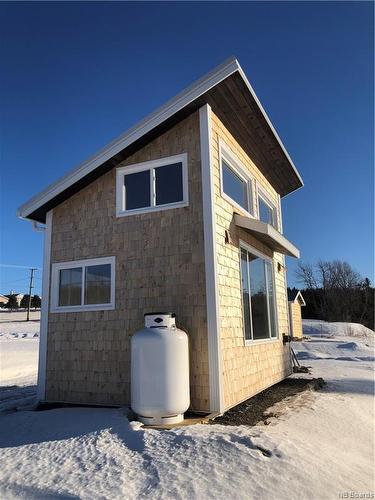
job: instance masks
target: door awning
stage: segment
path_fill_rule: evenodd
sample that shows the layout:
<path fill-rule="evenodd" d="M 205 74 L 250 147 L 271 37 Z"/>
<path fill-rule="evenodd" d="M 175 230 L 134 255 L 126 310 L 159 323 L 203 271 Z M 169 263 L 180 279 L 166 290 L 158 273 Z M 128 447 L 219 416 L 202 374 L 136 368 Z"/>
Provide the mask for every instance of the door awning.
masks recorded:
<path fill-rule="evenodd" d="M 299 249 L 297 248 L 287 239 L 271 225 L 252 218 L 235 214 L 234 217 L 235 225 L 244 229 L 253 234 L 258 239 L 270 248 L 275 251 L 292 257 L 299 258 L 300 254 Z"/>

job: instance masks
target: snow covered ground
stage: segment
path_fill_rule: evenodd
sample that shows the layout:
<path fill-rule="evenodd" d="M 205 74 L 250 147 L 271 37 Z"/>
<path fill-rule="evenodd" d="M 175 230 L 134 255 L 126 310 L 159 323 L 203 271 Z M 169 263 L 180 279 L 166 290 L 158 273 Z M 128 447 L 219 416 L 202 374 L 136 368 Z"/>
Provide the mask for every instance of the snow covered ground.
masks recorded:
<path fill-rule="evenodd" d="M 328 384 L 322 391 L 302 393 L 277 407 L 282 414 L 268 426 L 244 427 L 228 427 L 217 425 L 198 425 L 168 431 L 146 430 L 137 422 L 128 423 L 123 410 L 113 409 L 73 408 L 42 411 L 22 411 L 0 416 L 0 498 L 51 499 L 56 498 L 109 499 L 262 499 L 338 499 L 340 493 L 353 492 L 367 494 L 374 491 L 373 457 L 373 368 L 374 354 L 370 338 L 365 335 L 347 336 L 342 330 L 335 336 L 321 337 L 322 328 L 319 335 L 293 345 L 302 364 L 311 366 L 313 376 L 323 376 Z"/>
<path fill-rule="evenodd" d="M 30 404 L 35 397 L 36 389 L 38 358 L 39 336 L 39 325 L 40 311 L 31 311 L 31 321 L 25 322 L 26 315 L 25 311 L 10 312 L 2 310 L 0 312 L 0 412 L 21 405 Z"/>

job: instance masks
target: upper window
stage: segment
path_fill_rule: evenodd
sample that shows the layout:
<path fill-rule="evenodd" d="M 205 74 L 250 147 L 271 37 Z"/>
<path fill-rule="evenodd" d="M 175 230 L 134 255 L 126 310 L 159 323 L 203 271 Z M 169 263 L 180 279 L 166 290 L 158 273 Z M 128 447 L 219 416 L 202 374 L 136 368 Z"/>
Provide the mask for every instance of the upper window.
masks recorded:
<path fill-rule="evenodd" d="M 258 204 L 259 220 L 266 223 L 271 225 L 277 229 L 278 224 L 277 223 L 277 211 L 275 206 L 262 195 L 258 194 Z"/>
<path fill-rule="evenodd" d="M 75 261 L 53 264 L 52 269 L 52 311 L 67 311 L 94 310 L 110 309 L 114 308 L 114 283 L 115 261 L 113 257 L 88 260 Z"/>
<path fill-rule="evenodd" d="M 268 339 L 277 338 L 276 317 L 276 307 L 274 287 L 274 278 L 272 261 L 242 247 L 241 250 L 241 269 L 243 308 L 244 331 L 245 341 Z"/>
<path fill-rule="evenodd" d="M 187 155 L 184 154 L 124 167 L 117 169 L 117 198 L 116 203 L 118 216 L 157 210 L 182 206 L 186 206 L 188 202 L 187 183 Z"/>
<path fill-rule="evenodd" d="M 252 215 L 253 215 L 252 181 L 246 171 L 228 149 L 221 143 L 221 183 L 222 195 L 226 198 L 234 205 Z"/>

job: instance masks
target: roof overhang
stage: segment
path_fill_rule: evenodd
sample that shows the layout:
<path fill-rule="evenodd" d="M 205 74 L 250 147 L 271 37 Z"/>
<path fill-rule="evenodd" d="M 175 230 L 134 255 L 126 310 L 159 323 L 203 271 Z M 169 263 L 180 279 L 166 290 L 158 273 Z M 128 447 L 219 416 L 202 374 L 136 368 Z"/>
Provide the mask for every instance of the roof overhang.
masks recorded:
<path fill-rule="evenodd" d="M 283 196 L 303 186 L 303 181 L 286 150 L 237 60 L 231 58 L 200 79 L 126 132 L 87 161 L 83 162 L 60 179 L 18 208 L 17 216 L 44 223 L 47 212 L 117 165 L 126 158 L 183 119 L 204 105 L 209 104 L 213 111 L 236 138 L 240 144 L 280 195 Z"/>
<path fill-rule="evenodd" d="M 291 300 L 288 302 L 294 303 L 298 301 L 301 307 L 306 306 L 306 303 L 300 291 L 298 291 L 298 292 L 293 300 Z"/>
<path fill-rule="evenodd" d="M 235 225 L 250 232 L 259 240 L 274 251 L 286 255 L 297 258 L 300 257 L 299 249 L 295 246 L 271 225 L 252 218 L 235 214 L 234 219 Z"/>

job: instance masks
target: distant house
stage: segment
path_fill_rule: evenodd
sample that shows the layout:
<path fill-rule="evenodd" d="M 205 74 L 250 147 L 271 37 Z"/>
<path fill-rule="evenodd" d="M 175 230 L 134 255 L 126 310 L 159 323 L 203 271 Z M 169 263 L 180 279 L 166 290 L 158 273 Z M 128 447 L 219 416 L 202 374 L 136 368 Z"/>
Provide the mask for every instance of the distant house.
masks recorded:
<path fill-rule="evenodd" d="M 231 59 L 205 76 L 136 125 L 106 148 L 20 207 L 17 215 L 36 224 L 45 224 L 43 287 L 38 393 L 40 399 L 51 401 L 122 405 L 130 403 L 130 340 L 133 333 L 144 326 L 143 314 L 155 311 L 171 311 L 176 314 L 177 325 L 188 332 L 190 349 L 190 397 L 192 410 L 222 412 L 292 374 L 289 340 L 289 321 L 285 269 L 285 254 L 299 259 L 299 251 L 283 234 L 281 198 L 304 186 L 302 180 L 237 60 Z"/>
<path fill-rule="evenodd" d="M 289 288 L 288 293 L 289 313 L 291 334 L 293 338 L 302 339 L 303 335 L 302 320 L 301 306 L 302 307 L 306 305 L 305 301 L 300 291 L 295 289 L 291 290 Z"/>
<path fill-rule="evenodd" d="M 9 301 L 10 296 L 13 295 L 15 296 L 19 307 L 24 296 L 25 295 L 20 293 L 16 293 L 12 291 L 11 292 L 11 293 L 5 296 L 8 300 Z"/>
<path fill-rule="evenodd" d="M 8 303 L 9 299 L 7 296 L 3 295 L 0 294 L 0 307 Z"/>

